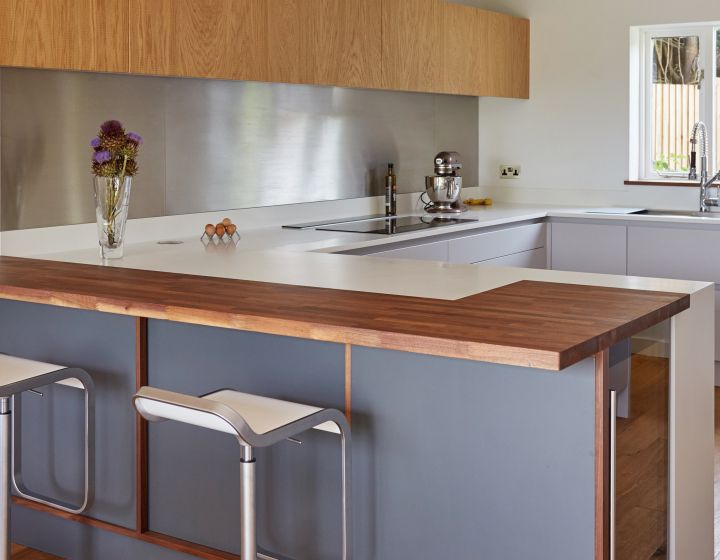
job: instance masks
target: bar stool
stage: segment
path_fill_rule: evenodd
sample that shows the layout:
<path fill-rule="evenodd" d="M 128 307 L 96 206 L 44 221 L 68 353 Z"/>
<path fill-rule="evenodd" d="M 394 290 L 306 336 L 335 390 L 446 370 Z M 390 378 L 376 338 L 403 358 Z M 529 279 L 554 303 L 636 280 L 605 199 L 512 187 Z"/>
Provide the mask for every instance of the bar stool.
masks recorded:
<path fill-rule="evenodd" d="M 342 560 L 351 559 L 350 494 L 350 428 L 345 416 L 338 410 L 321 408 L 224 389 L 200 397 L 196 397 L 146 386 L 141 388 L 133 398 L 134 405 L 140 414 L 149 421 L 172 420 L 234 435 L 242 447 L 242 455 L 240 463 L 241 487 L 240 527 L 242 560 L 268 559 L 273 560 L 277 558 L 257 547 L 256 538 L 255 483 L 255 465 L 254 448 L 270 446 L 312 428 L 340 434 L 342 446 L 342 507 L 343 511 Z"/>
<path fill-rule="evenodd" d="M 78 368 L 72 368 L 0 354 L 0 560 L 9 560 L 11 547 L 10 524 L 11 482 L 20 496 L 70 513 L 81 513 L 89 507 L 93 497 L 94 475 L 93 461 L 94 445 L 94 386 L 91 376 L 85 371 Z M 20 469 L 21 461 L 19 440 L 20 422 L 19 414 L 21 393 L 54 383 L 83 390 L 85 394 L 85 418 L 84 495 L 82 503 L 76 505 L 33 493 L 24 486 Z"/>

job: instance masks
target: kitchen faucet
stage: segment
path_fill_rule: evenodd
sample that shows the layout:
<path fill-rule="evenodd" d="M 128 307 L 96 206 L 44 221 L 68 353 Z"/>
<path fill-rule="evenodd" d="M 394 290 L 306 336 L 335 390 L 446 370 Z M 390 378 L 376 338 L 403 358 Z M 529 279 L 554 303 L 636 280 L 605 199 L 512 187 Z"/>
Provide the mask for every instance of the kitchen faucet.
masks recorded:
<path fill-rule="evenodd" d="M 690 142 L 691 146 L 689 180 L 697 180 L 698 178 L 696 165 L 697 161 L 696 156 L 696 150 L 699 142 L 700 160 L 700 176 L 699 181 L 700 185 L 699 206 L 700 212 L 709 212 L 711 207 L 716 207 L 720 206 L 720 193 L 716 192 L 716 197 L 711 197 L 708 193 L 714 182 L 720 178 L 720 170 L 712 178 L 708 179 L 707 157 L 708 147 L 707 131 L 706 126 L 702 121 L 698 121 L 693 127 Z"/>

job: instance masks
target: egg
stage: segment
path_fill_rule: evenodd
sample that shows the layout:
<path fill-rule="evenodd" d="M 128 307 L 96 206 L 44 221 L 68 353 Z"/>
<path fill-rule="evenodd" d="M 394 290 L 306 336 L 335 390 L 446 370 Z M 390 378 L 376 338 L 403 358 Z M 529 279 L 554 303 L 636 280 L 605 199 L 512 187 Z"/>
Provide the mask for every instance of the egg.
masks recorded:
<path fill-rule="evenodd" d="M 225 225 L 221 224 L 223 223 L 219 223 L 215 226 L 215 230 L 216 234 L 220 237 L 224 237 L 226 230 Z"/>
<path fill-rule="evenodd" d="M 237 226 L 231 223 L 232 224 L 226 225 L 225 230 L 226 231 L 228 235 L 232 236 L 236 233 L 237 229 Z"/>
<path fill-rule="evenodd" d="M 222 220 L 222 224 L 226 227 L 230 225 L 232 225 L 232 220 L 226 217 Z"/>
<path fill-rule="evenodd" d="M 216 227 L 212 224 L 206 224 L 205 228 L 205 232 L 208 236 L 209 237 L 213 237 L 213 236 L 216 232 Z"/>

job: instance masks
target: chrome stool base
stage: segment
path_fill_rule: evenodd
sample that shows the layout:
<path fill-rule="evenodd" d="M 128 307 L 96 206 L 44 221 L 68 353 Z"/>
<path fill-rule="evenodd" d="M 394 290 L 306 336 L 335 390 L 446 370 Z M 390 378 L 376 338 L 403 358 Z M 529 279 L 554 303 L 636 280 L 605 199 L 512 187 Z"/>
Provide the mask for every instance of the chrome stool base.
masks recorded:
<path fill-rule="evenodd" d="M 0 354 L 0 560 L 10 560 L 11 556 L 10 522 L 11 490 L 13 485 L 20 496 L 70 513 L 80 513 L 88 508 L 93 498 L 94 476 L 94 387 L 92 379 L 88 373 L 81 369 L 71 368 Z M 33 494 L 24 487 L 20 470 L 19 437 L 14 437 L 20 424 L 16 417 L 20 410 L 20 394 L 26 391 L 35 391 L 36 388 L 53 384 L 60 384 L 85 390 L 85 464 L 84 495 L 82 503 L 78 505 L 71 505 L 51 498 Z"/>
<path fill-rule="evenodd" d="M 350 448 L 350 427 L 344 415 L 338 410 L 321 408 L 248 394 L 230 390 L 220 390 L 201 397 L 196 397 L 151 387 L 142 387 L 133 398 L 136 409 L 148 421 L 173 420 L 234 435 L 241 446 L 240 475 L 241 498 L 240 517 L 241 560 L 292 560 L 259 549 L 256 540 L 256 497 L 254 448 L 271 446 L 312 428 L 339 434 L 341 439 L 342 463 L 342 560 L 350 560 L 352 556 Z"/>

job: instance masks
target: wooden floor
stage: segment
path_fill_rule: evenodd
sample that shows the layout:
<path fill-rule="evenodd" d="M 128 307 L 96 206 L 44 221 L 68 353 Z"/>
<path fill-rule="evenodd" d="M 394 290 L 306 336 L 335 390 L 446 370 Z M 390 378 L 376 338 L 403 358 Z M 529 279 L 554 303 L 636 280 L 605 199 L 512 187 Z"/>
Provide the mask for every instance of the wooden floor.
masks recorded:
<path fill-rule="evenodd" d="M 60 560 L 58 557 L 47 554 L 40 552 L 21 546 L 17 545 L 13 545 L 12 552 L 12 560 Z"/>
<path fill-rule="evenodd" d="M 667 532 L 666 522 L 667 514 L 668 422 L 668 384 L 669 376 L 668 359 L 635 355 L 632 360 L 631 395 L 631 413 L 628 419 L 617 418 L 617 486 L 616 509 L 616 560 L 660 560 L 666 558 Z"/>

